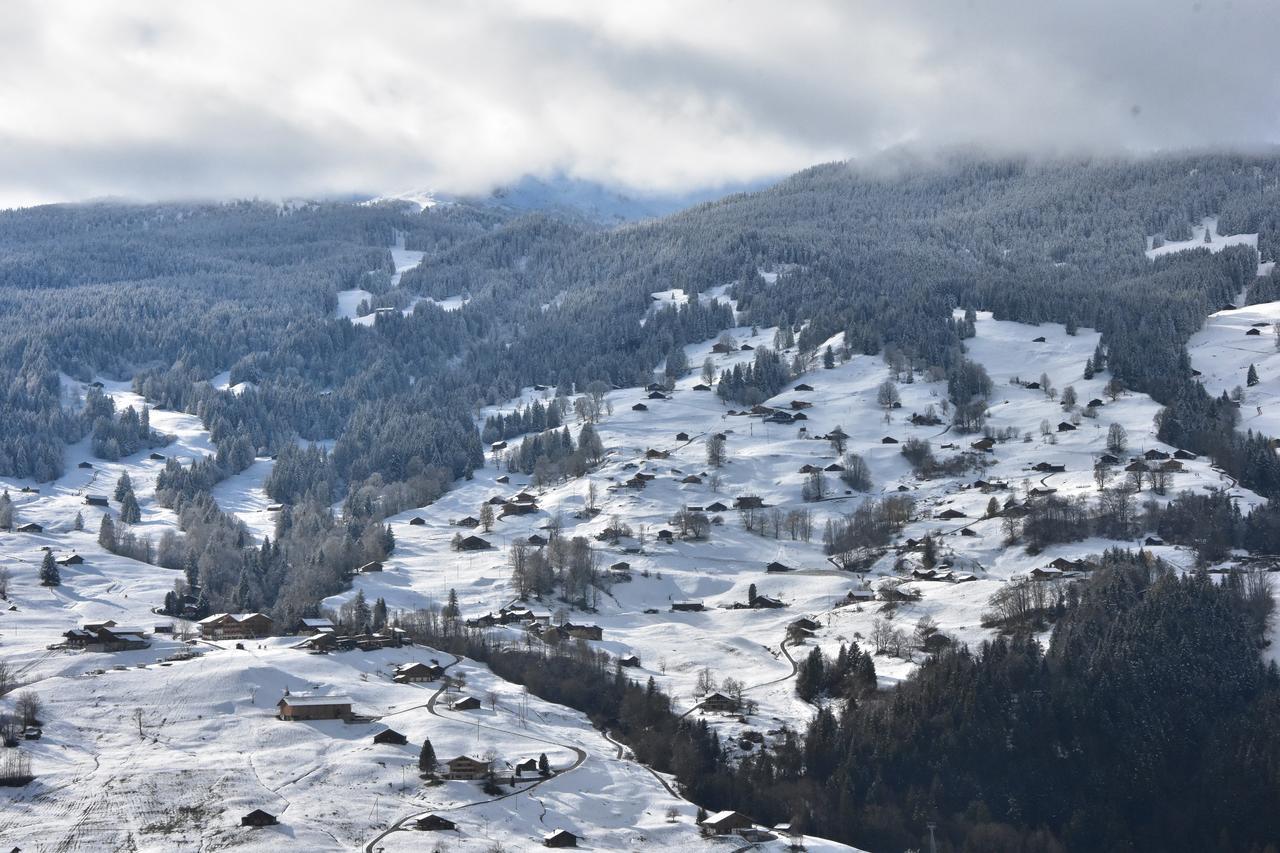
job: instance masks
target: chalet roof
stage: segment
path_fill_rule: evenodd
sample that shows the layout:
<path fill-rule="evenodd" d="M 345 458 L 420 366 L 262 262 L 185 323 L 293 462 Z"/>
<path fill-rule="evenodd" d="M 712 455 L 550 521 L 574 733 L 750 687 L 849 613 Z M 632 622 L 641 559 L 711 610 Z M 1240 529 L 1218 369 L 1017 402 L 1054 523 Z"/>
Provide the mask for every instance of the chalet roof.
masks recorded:
<path fill-rule="evenodd" d="M 352 705 L 352 699 L 348 696 L 337 694 L 329 695 L 306 693 L 284 695 L 278 702 L 277 706 L 302 707 L 308 707 L 342 705 Z"/>
<path fill-rule="evenodd" d="M 305 627 L 316 628 L 333 628 L 334 626 L 331 620 L 324 618 L 304 618 L 300 621 Z"/>

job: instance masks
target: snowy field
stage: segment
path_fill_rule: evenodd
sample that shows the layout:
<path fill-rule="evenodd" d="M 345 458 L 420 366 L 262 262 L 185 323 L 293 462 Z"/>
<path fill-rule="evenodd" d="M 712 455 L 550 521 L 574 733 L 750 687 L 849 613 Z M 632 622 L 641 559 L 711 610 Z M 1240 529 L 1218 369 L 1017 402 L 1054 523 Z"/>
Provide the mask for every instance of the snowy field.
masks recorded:
<path fill-rule="evenodd" d="M 678 850 L 732 850 L 733 845 L 698 839 L 691 805 L 678 799 L 573 711 L 539 702 L 470 661 L 455 665 L 473 695 L 498 694 L 498 707 L 457 714 L 428 702 L 440 685 L 393 685 L 388 675 L 398 662 L 450 658 L 422 648 L 316 656 L 295 648 L 296 637 L 245 645 L 201 643 L 197 660 L 160 663 L 181 644 L 158 638 L 144 651 L 104 654 L 46 649 L 82 622 L 109 619 L 150 629 L 173 621 L 153 614 L 178 573 L 107 554 L 95 544 L 102 508 L 84 505 L 87 494 L 109 495 L 121 470 L 131 475 L 145 521 L 133 529 L 157 539 L 176 519 L 154 501 L 154 477 L 164 464 L 142 453 L 113 464 L 91 459 L 84 443 L 68 448 L 66 475 L 51 484 L 0 481 L 16 500 L 16 523 L 39 522 L 42 534 L 0 533 L 0 554 L 14 574 L 9 610 L 0 610 L 0 654 L 48 705 L 44 738 L 24 745 L 39 779 L 24 789 L 0 791 L 0 840 L 37 850 L 352 849 L 375 842 L 389 851 L 425 849 L 437 839 L 407 830 L 379 836 L 399 821 L 434 811 L 458 821 L 464 831 L 448 841 L 452 850 L 534 849 L 542 833 L 563 827 L 585 835 L 590 849 L 619 850 L 657 843 Z M 909 582 L 923 597 L 899 608 L 895 623 L 908 631 L 923 614 L 968 644 L 990 636 L 979 624 L 989 596 L 1003 584 L 1057 557 L 1075 560 L 1117 544 L 1099 540 L 1062 545 L 1036 557 L 1004 545 L 1000 519 L 981 519 L 990 495 L 970 485 L 978 478 L 1006 481 L 1020 499 L 1030 488 L 1053 488 L 1065 496 L 1096 494 L 1092 467 L 1113 421 L 1126 427 L 1130 454 L 1163 447 L 1151 432 L 1158 405 L 1141 394 L 1104 397 L 1105 374 L 1085 382 L 1080 376 L 1098 335 L 996 321 L 982 313 L 967 352 L 993 379 L 989 426 L 1019 430 L 1025 436 L 996 445 L 987 469 L 952 479 L 918 480 L 890 438 L 929 438 L 939 459 L 968 448 L 973 439 L 940 426 L 912 426 L 909 415 L 943 403 L 946 383 L 899 383 L 903 407 L 886 413 L 876 405 L 876 388 L 890 374 L 882 359 L 858 355 L 828 371 L 818 365 L 771 402 L 781 408 L 807 401 L 806 422 L 784 426 L 734 414 L 711 392 L 693 390 L 700 377 L 681 378 L 670 399 L 650 400 L 641 388 L 614 391 L 599 429 L 608 457 L 589 477 L 597 486 L 602 512 L 589 520 L 574 518 L 586 501 L 586 479 L 535 491 L 525 477 L 489 464 L 434 504 L 391 518 L 398 545 L 382 573 L 358 577 L 355 587 L 399 610 L 439 604 L 456 588 L 464 617 L 477 617 L 513 602 L 504 546 L 539 533 L 558 512 L 566 535 L 591 537 L 601 566 L 628 561 L 632 580 L 615 584 L 593 613 L 568 613 L 570 620 L 602 626 L 601 649 L 642 660 L 633 678 L 654 678 L 682 710 L 697 714 L 694 687 L 700 669 L 743 681 L 759 710 L 744 722 L 708 714 L 725 733 L 803 726 L 815 709 L 794 696 L 793 663 L 809 649 L 782 645 L 789 623 L 804 615 L 821 623 L 814 642 L 832 653 L 842 641 L 867 644 L 880 605 L 844 603 L 865 579 L 833 568 L 821 551 L 822 522 L 853 510 L 865 496 L 847 493 L 833 474 L 829 500 L 802 503 L 803 464 L 826 466 L 836 460 L 829 442 L 815 439 L 840 425 L 870 468 L 876 497 L 908 491 L 918 508 L 903 537 L 938 533 L 941 553 L 977 576 L 971 583 Z M 1212 392 L 1242 383 L 1247 364 L 1255 363 L 1263 381 L 1247 394 L 1269 432 L 1280 360 L 1270 331 L 1247 337 L 1253 322 L 1275 322 L 1280 309 L 1272 305 L 1216 314 L 1192 343 L 1192 359 Z M 423 787 L 411 768 L 425 736 L 441 758 L 490 749 L 512 763 L 544 752 L 562 774 L 506 798 L 490 801 L 473 782 Z M 655 541 L 682 505 L 732 504 L 741 495 L 759 495 L 770 507 L 814 509 L 813 541 L 746 533 L 730 508 L 706 541 Z M 284 689 L 344 692 L 373 723 L 283 723 L 271 714 Z M 256 537 L 270 532 L 273 520 L 262 487 L 271 462 L 262 459 L 215 489 L 219 505 L 245 520 Z M 1057 401 L 1011 381 L 1037 381 L 1043 372 L 1057 388 L 1073 385 L 1081 402 L 1103 399 L 1097 418 L 1045 437 L 1039 425 L 1068 419 Z M 176 440 L 158 452 L 186 461 L 214 451 L 194 416 L 153 410 L 152 424 Z M 490 534 L 455 526 L 490 497 L 536 491 L 540 512 L 501 520 Z M 1243 510 L 1258 500 L 1199 459 L 1175 476 L 1174 490 L 1231 487 Z M 648 534 L 641 553 L 629 553 L 593 538 L 615 516 Z M 35 582 L 43 545 L 87 562 L 63 569 L 63 586 L 48 590 Z M 754 357 L 750 350 L 712 356 L 709 341 L 686 348 L 695 370 L 709 356 L 719 371 Z M 727 435 L 728 462 L 714 478 L 706 459 L 705 438 L 718 431 Z M 280 827 L 242 831 L 238 817 L 256 807 L 281 815 Z M 780 609 L 731 609 L 753 586 L 787 605 Z M 884 685 L 905 677 L 918 661 L 876 658 Z M 495 548 L 456 554 L 449 542 L 459 532 L 478 532 Z M 732 329 L 738 344 L 771 346 L 774 329 Z M 374 746 L 371 736 L 388 725 L 409 737 L 409 746 Z M 124 384 L 107 382 L 104 389 L 121 406 L 142 404 Z M 893 554 L 878 561 L 866 579 L 874 586 L 893 571 Z M 1190 564 L 1190 554 L 1158 545 L 1153 550 L 1177 564 Z M 640 470 L 655 477 L 641 490 L 621 486 Z M 702 612 L 672 612 L 673 602 L 702 601 Z M 506 410 L 551 393 L 529 389 Z M 1041 461 L 1066 467 L 1048 476 L 1031 469 Z M 771 560 L 797 569 L 784 575 L 765 573 Z M 849 849 L 808 838 L 809 850 Z M 548 600 L 531 605 L 544 614 L 565 606 Z M 71 529 L 77 510 L 84 514 L 84 531 Z M 681 814 L 674 824 L 663 817 L 671 805 Z M 328 600 L 336 609 L 355 591 Z M 937 519 L 948 508 L 963 518 Z"/>
<path fill-rule="evenodd" d="M 1200 225 L 1192 226 L 1192 237 L 1184 241 L 1168 241 L 1158 247 L 1153 248 L 1154 238 L 1147 237 L 1146 257 L 1153 260 L 1158 257 L 1169 254 L 1192 249 L 1205 248 L 1212 252 L 1218 252 L 1232 245 L 1246 245 L 1257 249 L 1258 237 L 1256 233 L 1248 234 L 1222 235 L 1218 233 L 1218 218 L 1210 216 L 1203 219 Z M 1258 275 L 1267 274 L 1260 267 Z"/>

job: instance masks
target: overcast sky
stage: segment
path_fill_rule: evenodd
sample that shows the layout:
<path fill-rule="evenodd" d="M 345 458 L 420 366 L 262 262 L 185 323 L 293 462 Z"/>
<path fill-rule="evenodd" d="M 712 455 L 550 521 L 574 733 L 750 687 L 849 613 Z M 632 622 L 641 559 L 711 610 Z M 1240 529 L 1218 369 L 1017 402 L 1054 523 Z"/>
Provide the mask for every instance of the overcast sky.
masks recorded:
<path fill-rule="evenodd" d="M 903 144 L 925 148 L 969 144 L 1018 151 L 1141 151 L 1214 145 L 1251 146 L 1280 141 L 1280 78 L 1276 0 L 1106 0 L 950 0 L 659 2 L 469 0 L 462 2 L 227 0 L 173 2 L 9 0 L 0 19 L 0 205 L 117 195 L 135 198 L 281 196 L 419 190 L 482 191 L 525 174 L 565 174 L 645 191 L 685 190 L 784 174 L 817 162 L 864 155 Z"/>

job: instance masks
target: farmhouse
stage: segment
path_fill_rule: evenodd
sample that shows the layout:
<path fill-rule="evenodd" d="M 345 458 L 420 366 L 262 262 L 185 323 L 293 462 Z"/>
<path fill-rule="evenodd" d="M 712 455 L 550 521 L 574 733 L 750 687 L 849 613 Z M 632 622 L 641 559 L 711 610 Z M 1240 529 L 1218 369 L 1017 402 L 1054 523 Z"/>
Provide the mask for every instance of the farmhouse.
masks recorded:
<path fill-rule="evenodd" d="M 970 448 L 985 452 L 992 452 L 996 442 L 993 438 L 987 437 L 972 443 Z"/>
<path fill-rule="evenodd" d="M 278 701 L 277 706 L 279 719 L 289 721 L 341 719 L 348 722 L 352 717 L 352 699 L 343 695 L 329 695 L 306 693 L 287 694 Z"/>
<path fill-rule="evenodd" d="M 750 819 L 736 811 L 722 811 L 707 817 L 701 824 L 703 831 L 708 834 L 715 835 L 727 835 L 751 828 L 752 824 Z"/>
<path fill-rule="evenodd" d="M 84 558 L 77 554 L 74 553 L 66 557 L 56 560 L 57 563 L 62 566 L 69 566 L 80 565 L 84 563 Z"/>
<path fill-rule="evenodd" d="M 37 523 L 32 522 L 21 525 L 16 528 L 16 532 L 23 533 L 43 533 L 43 527 Z"/>
<path fill-rule="evenodd" d="M 698 383 L 692 387 L 692 390 L 697 391 L 710 391 L 711 389 L 709 385 L 702 383 Z"/>
<path fill-rule="evenodd" d="M 734 504 L 734 509 L 757 509 L 765 507 L 765 503 L 761 497 L 753 495 L 744 495 L 735 499 Z"/>
<path fill-rule="evenodd" d="M 886 436 L 881 439 L 881 443 L 886 445 L 899 444 L 898 440 L 890 436 Z"/>
<path fill-rule="evenodd" d="M 486 540 L 480 537 L 472 535 L 464 538 L 459 542 L 458 550 L 467 551 L 472 551 L 485 550 L 491 547 L 490 543 Z"/>
<path fill-rule="evenodd" d="M 1064 421 L 1065 422 L 1060 422 L 1057 426 L 1057 431 L 1060 432 L 1074 431 L 1078 428 L 1076 426 L 1068 422 Z"/>
<path fill-rule="evenodd" d="M 1196 454 L 1182 449 L 1177 449 L 1173 455 L 1175 459 L 1186 461 L 1196 460 L 1198 458 Z"/>
<path fill-rule="evenodd" d="M 1170 459 L 1170 454 L 1164 452 L 1157 449 L 1153 449 L 1145 452 L 1142 456 L 1149 461 L 1161 461 Z"/>
<path fill-rule="evenodd" d="M 1121 461 L 1119 458 L 1109 453 L 1105 453 L 1098 457 L 1098 464 L 1111 465 L 1117 464 Z"/>
<path fill-rule="evenodd" d="M 297 633 L 304 635 L 313 635 L 324 632 L 331 632 L 335 630 L 334 624 L 328 618 L 302 618 L 299 623 Z"/>
<path fill-rule="evenodd" d="M 158 452 L 153 452 L 149 455 L 149 459 L 153 461 L 166 461 L 166 457 Z"/>
<path fill-rule="evenodd" d="M 250 639 L 270 636 L 273 630 L 273 623 L 271 618 L 261 613 L 243 613 L 237 614 L 217 613 L 200 620 L 198 624 L 201 635 L 204 639 L 227 640 L 235 640 Z"/>
<path fill-rule="evenodd" d="M 565 829 L 560 829 L 547 834 L 543 838 L 543 845 L 547 847 L 556 848 L 564 848 L 577 847 L 577 844 L 581 837 Z"/>
<path fill-rule="evenodd" d="M 718 513 L 727 511 L 728 507 L 721 502 L 716 501 L 706 507 L 706 512 Z"/>
<path fill-rule="evenodd" d="M 415 516 L 409 520 L 408 524 L 412 526 L 425 526 L 426 522 L 425 519 L 419 516 Z"/>
<path fill-rule="evenodd" d="M 952 508 L 945 510 L 937 515 L 936 518 L 944 520 L 948 520 L 966 518 L 966 515 Z"/>
<path fill-rule="evenodd" d="M 277 825 L 278 821 L 277 817 L 261 809 L 256 809 L 241 817 L 241 826 L 258 827 Z"/>
<path fill-rule="evenodd" d="M 407 738 L 404 734 L 389 728 L 380 732 L 373 737 L 373 744 L 403 745 L 407 744 Z"/>
<path fill-rule="evenodd" d="M 793 568 L 779 562 L 774 561 L 766 565 L 766 573 L 784 573 L 793 571 Z"/>
<path fill-rule="evenodd" d="M 690 440 L 690 436 L 688 432 L 681 431 L 676 434 L 675 440 L 683 442 L 686 442 Z"/>
<path fill-rule="evenodd" d="M 1065 465 L 1058 464 L 1054 464 L 1042 461 L 1033 466 L 1033 470 L 1043 473 L 1060 473 L 1066 470 Z"/>
<path fill-rule="evenodd" d="M 425 664 L 418 661 L 410 664 L 401 665 L 394 674 L 393 680 L 398 683 L 418 683 L 431 682 L 439 679 L 444 673 L 444 668 L 436 664 Z"/>
<path fill-rule="evenodd" d="M 442 776 L 448 780 L 479 780 L 487 777 L 491 767 L 490 762 L 462 755 L 445 762 L 446 770 Z"/>
<path fill-rule="evenodd" d="M 694 612 L 700 612 L 706 609 L 701 601 L 687 600 L 689 601 L 673 601 L 671 607 L 671 611 Z"/>
<path fill-rule="evenodd" d="M 450 831 L 458 829 L 456 823 L 438 815 L 430 814 L 416 820 L 415 825 L 416 829 L 423 831 Z"/>
<path fill-rule="evenodd" d="M 806 383 L 801 383 L 794 387 L 793 391 L 800 392 L 811 392 L 815 389 L 812 386 Z"/>
<path fill-rule="evenodd" d="M 635 655 L 629 655 L 618 659 L 618 664 L 623 667 L 632 668 L 637 668 L 641 666 L 641 662 L 639 657 Z"/>
<path fill-rule="evenodd" d="M 705 696 L 699 706 L 704 710 L 719 713 L 729 713 L 736 712 L 739 708 L 739 703 L 733 698 L 717 692 Z"/>
<path fill-rule="evenodd" d="M 565 622 L 561 627 L 566 632 L 569 637 L 587 640 L 602 640 L 602 628 L 596 625 L 580 624 Z"/>
<path fill-rule="evenodd" d="M 470 516 L 467 516 L 454 522 L 458 526 L 469 528 L 476 528 L 480 523 L 477 518 Z"/>
<path fill-rule="evenodd" d="M 108 506 L 108 498 L 101 496 L 87 495 L 89 496 L 85 496 L 85 503 L 88 505 L 104 507 Z"/>
<path fill-rule="evenodd" d="M 82 461 L 76 466 L 80 469 L 93 469 L 94 466 L 90 463 L 86 461 Z"/>
<path fill-rule="evenodd" d="M 450 710 L 457 711 L 467 711 L 480 709 L 481 705 L 479 699 L 471 696 L 463 696 L 450 703 Z"/>
<path fill-rule="evenodd" d="M 648 407 L 643 403 L 636 403 L 631 407 L 633 411 L 642 412 L 648 411 Z"/>

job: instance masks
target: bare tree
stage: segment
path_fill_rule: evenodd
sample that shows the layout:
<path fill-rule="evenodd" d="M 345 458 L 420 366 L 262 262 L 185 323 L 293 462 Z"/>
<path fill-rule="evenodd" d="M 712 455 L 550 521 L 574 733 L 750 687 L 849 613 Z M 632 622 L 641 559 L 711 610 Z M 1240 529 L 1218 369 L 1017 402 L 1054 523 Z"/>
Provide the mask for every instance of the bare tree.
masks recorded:
<path fill-rule="evenodd" d="M 38 725 L 43 711 L 43 705 L 37 694 L 29 690 L 18 695 L 15 704 L 15 711 L 24 726 Z"/>

